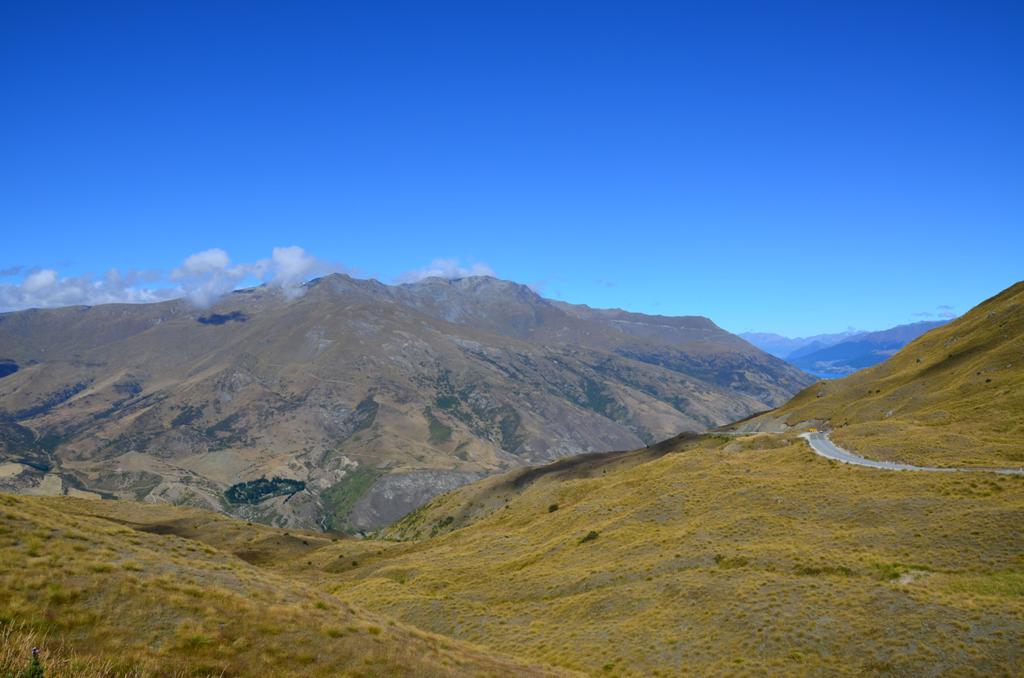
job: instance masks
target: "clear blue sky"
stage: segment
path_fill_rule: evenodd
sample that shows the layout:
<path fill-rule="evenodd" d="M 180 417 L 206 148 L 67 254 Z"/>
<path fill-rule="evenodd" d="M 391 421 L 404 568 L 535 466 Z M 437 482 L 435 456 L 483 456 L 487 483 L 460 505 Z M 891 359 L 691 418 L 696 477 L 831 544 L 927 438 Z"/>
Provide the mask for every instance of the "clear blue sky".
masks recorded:
<path fill-rule="evenodd" d="M 222 247 L 237 263 L 266 258 L 273 247 L 290 245 L 388 282 L 437 258 L 459 258 L 570 301 L 666 314 L 704 313 L 732 331 L 766 330 L 790 335 L 908 323 L 947 305 L 960 312 L 1024 276 L 1024 3 L 1010 2 L 395 3 L 391 2 L 9 3 L 0 8 L 0 273 L 9 293 L 34 269 L 55 269 L 62 277 L 117 268 L 169 271 L 195 252 Z"/>

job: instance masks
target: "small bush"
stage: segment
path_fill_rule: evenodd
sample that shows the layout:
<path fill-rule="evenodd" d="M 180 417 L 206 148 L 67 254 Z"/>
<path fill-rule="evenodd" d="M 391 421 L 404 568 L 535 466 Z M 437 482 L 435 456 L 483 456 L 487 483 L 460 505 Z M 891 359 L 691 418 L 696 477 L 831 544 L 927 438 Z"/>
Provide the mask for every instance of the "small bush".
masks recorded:
<path fill-rule="evenodd" d="M 749 560 L 744 557 L 727 557 L 717 553 L 714 557 L 714 561 L 720 568 L 729 569 L 745 567 L 749 564 Z"/>
<path fill-rule="evenodd" d="M 592 541 L 596 540 L 600 534 L 597 532 L 592 530 L 585 535 L 585 536 L 580 539 L 579 543 L 581 544 Z"/>
<path fill-rule="evenodd" d="M 794 572 L 799 575 L 806 576 L 834 575 L 851 576 L 854 574 L 853 570 L 845 566 L 834 566 L 828 565 L 818 566 L 798 565 L 794 568 Z"/>
<path fill-rule="evenodd" d="M 556 503 L 552 503 L 548 508 L 548 512 L 551 513 L 556 511 L 559 509 L 559 505 Z"/>

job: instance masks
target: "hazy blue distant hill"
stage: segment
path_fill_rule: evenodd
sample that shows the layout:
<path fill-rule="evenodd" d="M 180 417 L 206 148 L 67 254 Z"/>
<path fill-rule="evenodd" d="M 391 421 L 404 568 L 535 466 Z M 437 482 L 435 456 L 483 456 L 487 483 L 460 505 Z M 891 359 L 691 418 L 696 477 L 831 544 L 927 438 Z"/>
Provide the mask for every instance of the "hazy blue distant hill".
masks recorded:
<path fill-rule="evenodd" d="M 806 337 L 791 338 L 772 333 L 761 333 L 753 332 L 741 333 L 739 336 L 769 354 L 787 360 L 797 356 L 817 351 L 847 340 L 864 332 L 852 329 L 844 332 L 828 334 L 823 334 Z"/>
<path fill-rule="evenodd" d="M 851 338 L 832 345 L 809 351 L 800 350 L 787 356 L 787 360 L 792 364 L 814 375 L 829 378 L 842 377 L 864 368 L 877 364 L 889 358 L 905 345 L 934 328 L 946 324 L 948 320 L 920 322 L 904 325 L 877 332 L 858 334 Z"/>

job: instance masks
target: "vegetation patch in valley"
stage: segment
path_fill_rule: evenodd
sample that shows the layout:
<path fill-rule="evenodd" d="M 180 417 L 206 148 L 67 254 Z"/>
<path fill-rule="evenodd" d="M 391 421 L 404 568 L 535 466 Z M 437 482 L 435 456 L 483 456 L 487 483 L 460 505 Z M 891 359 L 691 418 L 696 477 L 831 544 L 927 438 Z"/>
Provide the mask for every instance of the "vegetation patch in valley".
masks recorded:
<path fill-rule="evenodd" d="M 248 504 L 257 504 L 273 497 L 290 495 L 305 489 L 305 482 L 293 479 L 275 477 L 269 479 L 263 478 L 239 483 L 231 486 L 225 492 L 225 496 L 228 502 L 235 505 Z"/>
<path fill-rule="evenodd" d="M 31 418 L 45 413 L 57 406 L 67 401 L 87 388 L 91 382 L 87 380 L 69 385 L 47 395 L 42 401 L 35 405 L 18 411 L 13 414 L 13 418 L 17 420 L 22 420 Z"/>
<path fill-rule="evenodd" d="M 446 443 L 451 439 L 452 429 L 437 418 L 430 407 L 424 408 L 424 417 L 427 419 L 429 431 L 428 442 L 433 445 L 437 445 Z"/>
<path fill-rule="evenodd" d="M 359 500 L 381 475 L 381 470 L 365 467 L 358 467 L 349 471 L 343 479 L 330 487 L 321 494 L 325 512 L 327 529 L 335 531 L 345 531 L 348 527 L 347 518 L 355 504 Z"/>
<path fill-rule="evenodd" d="M 522 418 L 518 411 L 509 404 L 497 401 L 493 396 L 485 392 L 478 392 L 477 386 L 471 384 L 457 388 L 452 384 L 452 376 L 447 372 L 441 372 L 435 383 L 436 394 L 434 400 L 434 406 L 447 415 L 463 423 L 477 436 L 489 440 L 508 452 L 515 453 L 525 441 L 521 431 Z"/>
<path fill-rule="evenodd" d="M 371 427 L 375 420 L 379 409 L 379 405 L 374 398 L 373 395 L 369 395 L 358 403 L 351 417 L 351 429 L 353 434 Z"/>
<path fill-rule="evenodd" d="M 190 424 L 203 416 L 203 408 L 187 404 L 182 406 L 179 412 L 170 422 L 171 427 L 185 426 Z"/>

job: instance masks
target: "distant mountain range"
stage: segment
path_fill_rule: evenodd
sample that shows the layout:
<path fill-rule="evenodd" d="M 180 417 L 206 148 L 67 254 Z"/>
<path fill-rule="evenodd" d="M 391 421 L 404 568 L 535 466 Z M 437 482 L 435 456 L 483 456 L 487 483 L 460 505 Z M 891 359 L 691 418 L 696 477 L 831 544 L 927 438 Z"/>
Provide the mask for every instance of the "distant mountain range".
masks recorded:
<path fill-rule="evenodd" d="M 740 333 L 739 336 L 771 355 L 785 360 L 802 352 L 812 352 L 835 344 L 862 333 L 863 331 L 851 329 L 845 332 L 794 338 L 786 337 L 780 334 L 752 332 Z"/>
<path fill-rule="evenodd" d="M 276 525 L 364 530 L 392 521 L 440 492 L 512 467 L 584 452 L 638 447 L 689 430 L 704 430 L 781 404 L 813 379 L 700 316 L 664 317 L 578 306 L 544 299 L 523 285 L 487 277 L 427 280 L 398 287 L 334 274 L 308 283 L 302 296 L 291 300 L 269 286 L 240 290 L 202 311 L 181 300 L 150 304 L 63 308 L 0 313 L 0 488 L 46 494 L 85 494 L 194 505 Z"/>
<path fill-rule="evenodd" d="M 920 322 L 898 326 L 885 330 L 874 332 L 851 330 L 840 333 L 819 335 L 803 338 L 791 338 L 769 333 L 741 333 L 741 337 L 770 354 L 779 357 L 813 375 L 826 378 L 838 378 L 884 361 L 908 343 L 932 329 L 947 324 L 948 320 Z"/>

